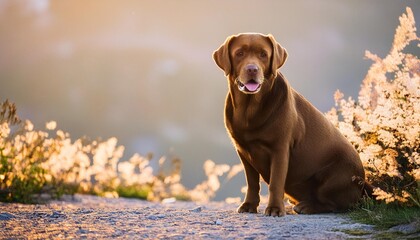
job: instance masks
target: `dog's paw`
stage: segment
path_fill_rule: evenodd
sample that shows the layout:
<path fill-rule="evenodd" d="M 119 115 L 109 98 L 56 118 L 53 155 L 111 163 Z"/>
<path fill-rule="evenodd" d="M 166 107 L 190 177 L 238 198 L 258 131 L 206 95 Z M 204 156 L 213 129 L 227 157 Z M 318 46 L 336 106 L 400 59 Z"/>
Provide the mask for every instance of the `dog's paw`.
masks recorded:
<path fill-rule="evenodd" d="M 294 206 L 293 209 L 296 213 L 301 214 L 308 214 L 307 210 L 305 209 L 307 208 L 305 204 L 301 202 L 300 203 Z"/>
<path fill-rule="evenodd" d="M 249 202 L 245 202 L 238 208 L 237 212 L 240 213 L 257 213 L 257 209 L 258 205 L 257 204 L 247 203 Z"/>
<path fill-rule="evenodd" d="M 293 208 L 294 211 L 299 214 L 314 214 L 319 213 L 330 212 L 329 208 L 323 207 L 321 205 L 310 202 L 303 201 L 301 202 L 300 202 L 296 205 Z"/>
<path fill-rule="evenodd" d="M 286 215 L 286 210 L 285 212 L 284 208 L 276 207 L 267 207 L 265 210 L 265 216 L 281 217 Z"/>

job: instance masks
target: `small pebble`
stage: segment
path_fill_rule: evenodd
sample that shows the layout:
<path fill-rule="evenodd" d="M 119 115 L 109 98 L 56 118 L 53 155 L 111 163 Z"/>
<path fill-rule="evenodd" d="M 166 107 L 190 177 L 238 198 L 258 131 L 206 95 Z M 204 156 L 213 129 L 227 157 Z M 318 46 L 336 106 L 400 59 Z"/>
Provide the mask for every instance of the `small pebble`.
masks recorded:
<path fill-rule="evenodd" d="M 157 220 L 158 219 L 155 215 L 151 215 L 147 217 L 147 219 L 152 220 Z"/>
<path fill-rule="evenodd" d="M 420 232 L 420 221 L 416 221 L 408 224 L 404 224 L 395 226 L 389 229 L 388 232 L 400 232 L 404 234 L 411 234 Z"/>
<path fill-rule="evenodd" d="M 64 217 L 65 219 L 66 215 L 61 213 L 57 211 L 55 211 L 49 216 L 52 218 L 63 218 Z"/>
<path fill-rule="evenodd" d="M 77 234 L 85 234 L 89 233 L 89 231 L 85 229 L 80 229 L 79 227 L 79 231 L 78 229 Z"/>
<path fill-rule="evenodd" d="M 158 214 L 156 215 L 151 215 L 146 218 L 150 220 L 155 220 L 164 218 L 167 217 L 163 214 Z"/>
<path fill-rule="evenodd" d="M 215 221 L 216 226 L 217 225 L 222 225 L 222 221 L 218 219 Z"/>
<path fill-rule="evenodd" d="M 198 207 L 197 207 L 188 211 L 192 212 L 197 213 L 202 211 L 202 207 L 200 206 Z"/>
<path fill-rule="evenodd" d="M 16 217 L 12 214 L 8 213 L 0 213 L 0 220 L 9 220 L 14 218 Z"/>
<path fill-rule="evenodd" d="M 166 198 L 162 200 L 162 204 L 166 204 L 175 203 L 176 202 L 176 198 L 172 197 L 173 198 Z"/>

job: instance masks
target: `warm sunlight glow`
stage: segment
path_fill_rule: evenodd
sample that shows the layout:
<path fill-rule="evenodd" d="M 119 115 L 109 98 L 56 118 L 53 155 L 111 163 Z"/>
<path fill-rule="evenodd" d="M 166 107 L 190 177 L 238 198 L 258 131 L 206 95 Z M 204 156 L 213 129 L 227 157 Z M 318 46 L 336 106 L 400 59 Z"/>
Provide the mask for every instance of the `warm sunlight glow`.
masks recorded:
<path fill-rule="evenodd" d="M 351 98 L 343 99 L 344 95 L 338 91 L 335 95 L 337 109 L 332 109 L 327 115 L 331 120 L 351 142 L 358 151 L 365 167 L 368 180 L 378 187 L 374 193 L 378 200 L 384 200 L 388 203 L 392 202 L 409 203 L 420 206 L 418 199 L 418 184 L 420 180 L 420 70 L 420 62 L 417 56 L 402 51 L 413 41 L 419 47 L 419 39 L 416 33 L 414 15 L 410 8 L 406 8 L 408 12 L 400 17 L 400 24 L 397 28 L 390 53 L 383 59 L 366 50 L 366 57 L 374 62 L 363 81 L 357 102 Z"/>

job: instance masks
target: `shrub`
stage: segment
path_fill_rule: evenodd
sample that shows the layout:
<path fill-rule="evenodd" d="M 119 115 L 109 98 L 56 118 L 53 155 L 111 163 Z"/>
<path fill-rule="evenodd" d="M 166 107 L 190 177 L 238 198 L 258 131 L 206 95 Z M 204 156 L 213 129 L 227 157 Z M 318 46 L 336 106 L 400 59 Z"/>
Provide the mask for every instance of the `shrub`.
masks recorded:
<path fill-rule="evenodd" d="M 326 114 L 330 119 L 350 141 L 359 153 L 367 174 L 367 180 L 377 187 L 374 191 L 375 199 L 407 206 L 415 205 L 420 206 L 420 171 L 419 167 L 420 161 L 420 62 L 417 56 L 403 51 L 408 46 L 419 47 L 419 39 L 416 34 L 415 22 L 412 10 L 407 7 L 407 13 L 400 17 L 400 24 L 397 28 L 390 53 L 383 59 L 367 51 L 365 56 L 374 62 L 362 83 L 357 102 L 350 97 L 347 100 L 343 98 L 343 94 L 337 91 L 335 95 L 336 107 Z"/>
<path fill-rule="evenodd" d="M 53 142 L 47 139 L 48 135 L 46 132 L 34 131 L 32 123 L 28 121 L 22 122 L 16 114 L 16 106 L 6 101 L 0 105 L 2 110 L 0 113 L 0 201 L 14 201 L 30 203 L 37 199 L 44 193 L 48 192 L 51 197 L 58 197 L 70 189 L 62 185 L 63 183 L 56 178 L 51 178 L 44 166 L 53 152 L 57 150 L 57 145 Z"/>
<path fill-rule="evenodd" d="M 111 138 L 105 141 L 91 141 L 85 138 L 72 141 L 69 134 L 59 130 L 55 130 L 57 126 L 56 122 L 52 121 L 46 124 L 47 131 L 35 131 L 33 125 L 29 120 L 21 121 L 17 115 L 15 105 L 7 101 L 1 103 L 0 122 L 0 201 L 29 203 L 59 197 L 64 194 L 84 193 L 110 197 L 116 197 L 120 196 L 146 199 L 156 201 L 174 197 L 181 200 L 207 201 L 214 197 L 221 184 L 219 178 L 225 174 L 225 180 L 232 178 L 238 171 L 237 167 L 232 168 L 225 164 L 218 165 L 210 160 L 205 161 L 204 169 L 208 179 L 204 181 L 191 190 L 187 190 L 181 183 L 181 160 L 174 158 L 168 166 L 164 157 L 160 158 L 156 172 L 151 166 L 151 155 L 145 157 L 136 154 L 127 161 L 122 160 L 124 146 L 117 146 L 117 138 Z"/>

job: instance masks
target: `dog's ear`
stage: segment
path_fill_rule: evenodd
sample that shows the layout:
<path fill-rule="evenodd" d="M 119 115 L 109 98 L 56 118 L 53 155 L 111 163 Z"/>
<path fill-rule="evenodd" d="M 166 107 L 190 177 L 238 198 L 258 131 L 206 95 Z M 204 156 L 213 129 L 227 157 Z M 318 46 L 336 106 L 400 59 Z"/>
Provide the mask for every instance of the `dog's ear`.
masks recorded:
<path fill-rule="evenodd" d="M 286 60 L 288 55 L 286 49 L 283 48 L 275 39 L 271 34 L 268 34 L 267 36 L 271 42 L 273 47 L 273 52 L 271 60 L 271 67 L 272 73 L 273 75 L 277 75 L 277 69 L 278 69 L 284 64 Z"/>
<path fill-rule="evenodd" d="M 228 76 L 231 72 L 231 65 L 229 53 L 229 47 L 230 43 L 234 37 L 235 36 L 229 36 L 225 41 L 213 54 L 213 58 L 217 65 L 225 72 L 225 76 Z"/>

